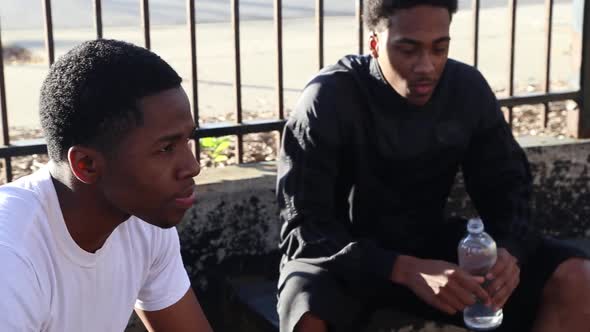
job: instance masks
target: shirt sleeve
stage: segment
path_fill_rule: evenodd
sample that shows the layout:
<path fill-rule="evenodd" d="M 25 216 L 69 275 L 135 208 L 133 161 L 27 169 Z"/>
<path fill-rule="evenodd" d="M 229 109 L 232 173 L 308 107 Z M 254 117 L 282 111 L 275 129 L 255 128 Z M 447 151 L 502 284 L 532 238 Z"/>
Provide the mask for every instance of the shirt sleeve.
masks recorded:
<path fill-rule="evenodd" d="M 358 94 L 351 84 L 344 84 L 335 77 L 319 75 L 315 80 L 308 84 L 284 130 L 281 152 L 278 162 L 277 195 L 282 223 L 280 249 L 288 260 L 297 259 L 325 268 L 341 278 L 353 280 L 377 278 L 382 279 L 389 279 L 396 256 L 395 252 L 381 248 L 372 239 L 357 237 L 352 235 L 348 209 L 341 211 L 342 204 L 335 204 L 337 199 L 342 199 L 342 193 L 349 194 L 353 184 L 353 180 L 342 175 L 342 170 L 347 148 L 349 132 L 345 117 L 351 113 L 351 108 L 363 106 L 353 97 Z"/>
<path fill-rule="evenodd" d="M 0 264 L 2 268 L 0 275 L 0 329 L 4 332 L 38 332 L 42 330 L 45 316 L 47 312 L 47 308 L 43 306 L 43 296 L 39 281 L 34 270 L 27 260 L 18 255 L 14 250 L 0 243 Z"/>
<path fill-rule="evenodd" d="M 481 80 L 485 86 L 482 90 L 481 103 L 481 117 L 474 131 L 462 169 L 467 191 L 483 221 L 487 232 L 495 239 L 499 247 L 504 247 L 523 264 L 538 242 L 538 237 L 529 224 L 531 216 L 530 201 L 532 189 L 532 178 L 528 161 L 523 150 L 516 141 L 509 126 L 505 120 L 496 97 L 483 78 Z"/>
<path fill-rule="evenodd" d="M 153 245 L 157 247 L 155 258 L 152 263 L 146 279 L 139 293 L 135 306 L 138 309 L 145 311 L 157 311 L 168 307 L 179 301 L 186 293 L 191 285 L 181 257 L 179 239 L 176 227 L 164 230 L 157 229 L 158 239 Z"/>

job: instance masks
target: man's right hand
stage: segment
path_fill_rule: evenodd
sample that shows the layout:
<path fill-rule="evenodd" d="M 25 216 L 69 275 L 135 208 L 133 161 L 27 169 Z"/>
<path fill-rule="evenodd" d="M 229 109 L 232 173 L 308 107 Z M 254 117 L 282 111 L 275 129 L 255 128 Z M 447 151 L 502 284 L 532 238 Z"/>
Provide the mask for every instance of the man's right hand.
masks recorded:
<path fill-rule="evenodd" d="M 421 299 L 432 306 L 448 314 L 452 315 L 475 303 L 476 297 L 481 299 L 485 303 L 490 303 L 490 298 L 488 294 L 481 286 L 485 280 L 484 277 L 479 277 L 473 276 L 462 270 L 455 264 L 439 260 L 432 260 L 422 259 L 410 256 L 399 255 L 394 265 L 391 278 L 393 282 L 403 285 L 409 288 Z"/>

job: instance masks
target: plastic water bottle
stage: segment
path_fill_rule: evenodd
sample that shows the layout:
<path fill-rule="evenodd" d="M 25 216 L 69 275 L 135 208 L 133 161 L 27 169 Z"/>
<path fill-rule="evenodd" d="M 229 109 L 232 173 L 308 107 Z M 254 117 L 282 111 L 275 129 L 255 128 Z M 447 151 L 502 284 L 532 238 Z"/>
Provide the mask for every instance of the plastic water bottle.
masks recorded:
<path fill-rule="evenodd" d="M 467 228 L 467 234 L 460 242 L 458 246 L 458 255 L 460 267 L 471 274 L 477 276 L 485 276 L 495 263 L 497 259 L 497 249 L 495 241 L 488 234 L 484 232 L 484 226 L 482 220 L 478 218 L 473 218 L 468 221 Z M 485 331 L 495 329 L 502 323 L 503 317 L 503 313 L 502 309 L 496 311 L 486 305 L 482 302 L 478 300 L 475 304 L 464 309 L 463 313 L 464 321 L 467 327 L 476 331 Z"/>

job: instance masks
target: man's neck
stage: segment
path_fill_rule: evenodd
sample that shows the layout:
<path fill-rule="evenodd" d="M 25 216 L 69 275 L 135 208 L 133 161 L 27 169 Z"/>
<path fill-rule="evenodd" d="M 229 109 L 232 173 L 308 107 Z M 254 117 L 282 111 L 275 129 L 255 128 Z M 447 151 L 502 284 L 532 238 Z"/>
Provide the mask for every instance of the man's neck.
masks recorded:
<path fill-rule="evenodd" d="M 71 236 L 79 247 L 88 252 L 94 253 L 102 247 L 115 228 L 130 217 L 113 208 L 108 204 L 95 185 L 90 185 L 82 183 L 73 176 L 67 165 L 53 163 L 50 167 L 50 171 L 66 227 Z"/>

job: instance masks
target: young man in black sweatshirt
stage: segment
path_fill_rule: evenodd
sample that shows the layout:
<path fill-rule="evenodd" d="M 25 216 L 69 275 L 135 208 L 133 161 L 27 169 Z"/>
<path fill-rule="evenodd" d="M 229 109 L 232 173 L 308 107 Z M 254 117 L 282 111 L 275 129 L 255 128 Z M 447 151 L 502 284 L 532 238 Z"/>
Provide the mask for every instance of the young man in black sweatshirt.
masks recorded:
<path fill-rule="evenodd" d="M 527 160 L 504 119 L 494 94 L 481 74 L 473 67 L 448 59 L 450 18 L 457 9 L 457 0 L 366 0 L 365 21 L 371 31 L 370 56 L 348 56 L 321 71 L 306 87 L 284 131 L 277 186 L 282 225 L 280 247 L 284 255 L 281 264 L 278 311 L 282 331 L 358 331 L 374 310 L 386 306 L 395 306 L 433 319 L 461 324 L 461 311 L 478 297 L 494 308 L 503 308 L 505 315 L 501 329 L 507 331 L 587 331 L 590 318 L 590 262 L 584 253 L 555 240 L 542 238 L 529 228 L 532 181 Z M 459 168 L 463 173 L 467 190 L 486 226 L 486 230 L 497 240 L 498 260 L 485 278 L 470 275 L 457 266 L 456 247 L 465 230 L 464 220 L 446 220 L 442 213 Z"/>

